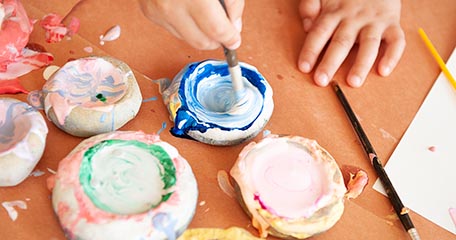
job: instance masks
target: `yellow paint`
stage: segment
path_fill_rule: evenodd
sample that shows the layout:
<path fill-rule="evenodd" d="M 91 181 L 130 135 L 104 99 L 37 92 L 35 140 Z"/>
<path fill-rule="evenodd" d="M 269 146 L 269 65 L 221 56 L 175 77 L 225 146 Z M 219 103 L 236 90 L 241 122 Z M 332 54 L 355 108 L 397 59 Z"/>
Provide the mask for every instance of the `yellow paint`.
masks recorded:
<path fill-rule="evenodd" d="M 242 228 L 236 227 L 231 227 L 227 229 L 215 228 L 198 228 L 188 229 L 183 233 L 184 234 L 177 239 L 180 240 L 206 240 L 210 239 L 223 240 L 232 240 L 236 239 L 249 240 L 263 240 L 260 238 L 255 237 L 246 230 Z"/>

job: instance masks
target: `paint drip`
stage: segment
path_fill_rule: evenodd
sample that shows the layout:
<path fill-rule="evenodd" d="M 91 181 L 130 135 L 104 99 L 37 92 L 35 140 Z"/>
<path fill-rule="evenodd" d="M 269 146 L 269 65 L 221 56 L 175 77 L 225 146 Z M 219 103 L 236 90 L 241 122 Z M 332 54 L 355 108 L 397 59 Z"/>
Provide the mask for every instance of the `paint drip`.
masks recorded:
<path fill-rule="evenodd" d="M 100 35 L 99 40 L 100 38 L 100 45 L 104 45 L 106 41 L 113 41 L 119 38 L 121 33 L 121 29 L 119 25 L 115 25 L 107 31 L 104 35 Z"/>

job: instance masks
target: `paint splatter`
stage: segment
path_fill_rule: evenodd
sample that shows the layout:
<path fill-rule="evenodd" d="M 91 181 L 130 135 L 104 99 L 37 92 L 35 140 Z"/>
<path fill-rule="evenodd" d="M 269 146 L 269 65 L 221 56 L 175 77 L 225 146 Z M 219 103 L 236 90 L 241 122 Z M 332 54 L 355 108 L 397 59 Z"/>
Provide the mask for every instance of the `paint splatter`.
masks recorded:
<path fill-rule="evenodd" d="M 143 100 L 142 102 L 144 103 L 145 102 L 156 101 L 158 99 L 155 95 L 154 97 L 148 98 Z"/>
<path fill-rule="evenodd" d="M 281 74 L 277 74 L 277 78 L 280 80 L 283 80 L 284 78 Z"/>
<path fill-rule="evenodd" d="M 382 137 L 386 139 L 390 139 L 394 141 L 395 142 L 397 142 L 397 139 L 392 135 L 388 132 L 382 128 L 379 129 L 382 134 Z"/>
<path fill-rule="evenodd" d="M 40 26 L 46 31 L 45 34 L 46 42 L 51 43 L 56 43 L 61 41 L 65 36 L 70 37 L 78 31 L 80 26 L 80 20 L 74 17 L 72 17 L 67 27 L 62 22 L 64 18 L 57 14 L 53 13 L 49 13 L 42 18 L 40 22 Z"/>
<path fill-rule="evenodd" d="M 89 46 L 85 47 L 84 46 L 83 50 L 88 53 L 92 53 L 93 52 L 93 48 Z"/>
<path fill-rule="evenodd" d="M 106 102 L 106 97 L 102 94 L 100 93 L 96 95 L 96 98 L 103 102 Z"/>
<path fill-rule="evenodd" d="M 164 122 L 163 121 L 162 126 L 157 132 L 157 135 L 160 135 L 161 131 L 162 133 L 164 129 L 166 129 L 167 124 L 168 123 Z"/>
<path fill-rule="evenodd" d="M 205 202 L 204 200 L 200 202 L 199 205 L 200 206 L 204 206 L 206 204 L 206 200 Z"/>
<path fill-rule="evenodd" d="M 436 147 L 437 146 L 432 146 L 428 147 L 428 150 L 432 152 L 435 152 L 437 150 Z"/>
<path fill-rule="evenodd" d="M 271 131 L 269 130 L 264 130 L 263 133 L 263 138 L 269 136 L 271 133 Z"/>
<path fill-rule="evenodd" d="M 30 176 L 37 177 L 41 176 L 45 174 L 46 173 L 42 171 L 37 169 L 38 170 L 33 171 L 30 175 Z"/>
<path fill-rule="evenodd" d="M 115 25 L 115 26 L 109 29 L 104 35 L 100 35 L 99 40 L 100 38 L 100 45 L 104 45 L 106 41 L 113 41 L 119 38 L 121 33 L 121 29 L 119 25 Z"/>
<path fill-rule="evenodd" d="M 449 208 L 449 213 L 454 224 L 456 227 L 456 208 Z"/>
<path fill-rule="evenodd" d="M 18 200 L 14 201 L 6 202 L 8 201 L 2 202 L 2 205 L 6 210 L 8 214 L 12 221 L 14 221 L 17 219 L 18 215 L 18 213 L 16 209 L 14 208 L 16 207 L 24 210 L 27 209 L 27 205 L 24 201 Z"/>

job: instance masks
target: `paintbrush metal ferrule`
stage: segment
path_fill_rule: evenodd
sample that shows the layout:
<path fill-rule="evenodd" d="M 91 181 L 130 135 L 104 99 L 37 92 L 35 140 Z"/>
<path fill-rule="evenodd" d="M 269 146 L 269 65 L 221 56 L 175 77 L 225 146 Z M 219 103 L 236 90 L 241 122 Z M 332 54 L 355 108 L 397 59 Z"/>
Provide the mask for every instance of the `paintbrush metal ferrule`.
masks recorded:
<path fill-rule="evenodd" d="M 344 94 L 339 86 L 334 80 L 332 84 L 334 90 L 339 100 L 343 107 L 346 114 L 349 119 L 351 124 L 359 139 L 363 146 L 364 151 L 371 162 L 373 167 L 377 174 L 394 209 L 404 228 L 408 233 L 412 240 L 419 240 L 420 238 L 416 229 L 413 224 L 411 219 L 408 213 L 408 209 L 404 206 L 386 172 L 374 149 L 357 118 Z"/>

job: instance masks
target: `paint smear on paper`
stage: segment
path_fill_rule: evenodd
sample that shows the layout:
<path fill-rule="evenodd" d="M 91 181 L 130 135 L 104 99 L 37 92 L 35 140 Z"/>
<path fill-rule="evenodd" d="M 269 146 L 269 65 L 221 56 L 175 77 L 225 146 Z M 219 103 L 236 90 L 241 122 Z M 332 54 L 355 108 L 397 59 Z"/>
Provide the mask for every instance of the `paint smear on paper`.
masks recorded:
<path fill-rule="evenodd" d="M 428 147 L 428 150 L 432 152 L 435 152 L 436 151 L 436 147 L 435 146 L 432 146 Z"/>
<path fill-rule="evenodd" d="M 449 211 L 451 218 L 455 226 L 456 226 L 456 208 L 450 208 Z"/>
<path fill-rule="evenodd" d="M 115 25 L 115 26 L 109 29 L 105 34 L 100 36 L 100 45 L 104 45 L 106 41 L 113 41 L 119 38 L 120 37 L 121 29 L 119 25 Z"/>
<path fill-rule="evenodd" d="M 6 210 L 10 218 L 14 221 L 17 219 L 18 215 L 18 213 L 15 207 L 22 209 L 27 209 L 27 206 L 25 202 L 20 200 L 15 200 L 17 201 L 13 201 L 7 202 L 8 201 L 2 202 L 2 205 Z"/>

